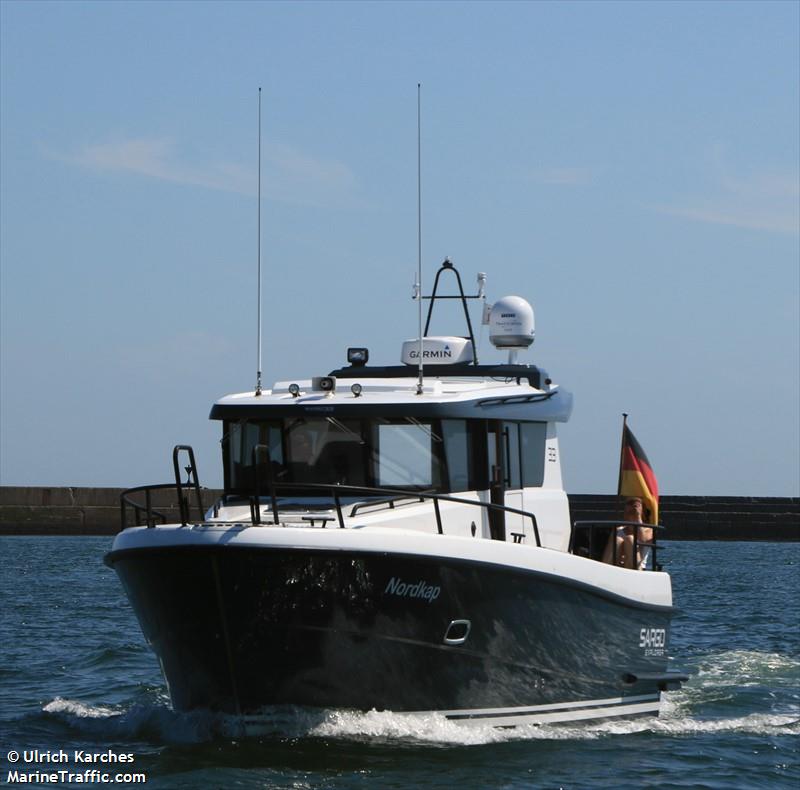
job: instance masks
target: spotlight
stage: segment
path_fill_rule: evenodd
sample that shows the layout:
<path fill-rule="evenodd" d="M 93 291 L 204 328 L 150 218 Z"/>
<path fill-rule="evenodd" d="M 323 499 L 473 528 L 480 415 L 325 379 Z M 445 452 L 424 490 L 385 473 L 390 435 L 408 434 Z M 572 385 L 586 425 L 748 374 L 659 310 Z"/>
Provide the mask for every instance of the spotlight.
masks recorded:
<path fill-rule="evenodd" d="M 353 383 L 350 389 L 356 399 L 361 395 L 362 391 L 362 385 L 358 383 Z"/>
<path fill-rule="evenodd" d="M 299 396 L 300 392 L 300 388 L 298 384 L 292 382 L 288 388 L 289 393 L 295 398 Z"/>
<path fill-rule="evenodd" d="M 369 352 L 367 348 L 359 347 L 347 348 L 347 360 L 351 365 L 361 367 L 367 364 L 369 357 Z"/>

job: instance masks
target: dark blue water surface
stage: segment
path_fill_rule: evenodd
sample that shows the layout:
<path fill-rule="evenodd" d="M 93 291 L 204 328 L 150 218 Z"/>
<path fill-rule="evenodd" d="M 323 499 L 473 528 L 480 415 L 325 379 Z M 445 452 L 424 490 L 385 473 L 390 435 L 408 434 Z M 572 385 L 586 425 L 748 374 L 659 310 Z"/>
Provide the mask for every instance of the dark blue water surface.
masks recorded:
<path fill-rule="evenodd" d="M 625 787 L 800 788 L 800 544 L 669 542 L 664 550 L 679 612 L 673 623 L 672 666 L 690 671 L 692 680 L 683 690 L 667 695 L 661 718 L 609 723 L 504 729 L 459 727 L 436 716 L 402 716 L 386 713 L 275 711 L 273 733 L 256 739 L 235 736 L 234 723 L 210 714 L 182 715 L 172 713 L 156 659 L 146 645 L 115 574 L 101 563 L 111 538 L 1 537 L 0 622 L 0 781 L 7 783 L 10 770 L 86 770 L 73 761 L 72 751 L 131 753 L 135 762 L 111 770 L 144 772 L 150 788 L 342 788 L 357 787 L 620 788 Z M 9 764 L 8 751 L 36 750 L 67 751 L 69 765 Z"/>

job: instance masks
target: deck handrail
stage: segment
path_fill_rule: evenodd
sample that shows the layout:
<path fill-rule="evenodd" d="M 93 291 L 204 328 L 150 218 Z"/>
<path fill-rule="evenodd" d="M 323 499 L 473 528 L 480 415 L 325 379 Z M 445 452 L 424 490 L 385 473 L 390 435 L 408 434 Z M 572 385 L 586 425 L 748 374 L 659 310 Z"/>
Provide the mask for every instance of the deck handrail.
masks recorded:
<path fill-rule="evenodd" d="M 379 501 L 369 500 L 353 504 L 348 517 L 352 518 L 360 508 L 375 504 L 384 504 L 403 499 L 412 499 L 422 502 L 429 499 L 433 504 L 438 534 L 444 534 L 440 502 L 450 502 L 477 507 L 490 511 L 516 514 L 530 520 L 537 548 L 542 546 L 536 516 L 531 512 L 504 505 L 425 491 L 411 492 L 391 488 L 319 483 L 273 483 L 275 498 L 268 493 L 274 524 L 278 509 L 277 490 L 315 490 L 327 493 L 333 501 L 339 527 L 344 528 L 344 516 L 341 496 L 352 494 L 383 494 L 385 498 Z M 136 515 L 136 526 L 142 526 L 139 517 L 142 512 L 146 515 L 145 523 L 149 527 L 156 527 L 155 517 L 166 523 L 166 517 L 163 513 L 153 510 L 150 497 L 150 491 L 176 488 L 174 483 L 134 487 L 121 493 L 121 529 L 127 529 L 126 506 L 133 507 Z M 260 510 L 262 495 L 255 497 L 241 497 L 250 501 L 250 521 L 255 526 L 261 525 Z M 146 493 L 146 504 L 142 505 L 132 500 L 130 495 L 142 492 Z"/>
<path fill-rule="evenodd" d="M 121 530 L 127 529 L 127 507 L 133 508 L 135 525 L 142 526 L 141 515 L 145 514 L 145 525 L 150 528 L 155 527 L 155 519 L 160 518 L 162 523 L 166 523 L 166 514 L 152 508 L 152 491 L 174 489 L 182 525 L 186 525 L 191 517 L 190 499 L 184 489 L 193 489 L 196 497 L 196 504 L 202 519 L 204 513 L 204 509 L 193 449 L 188 445 L 176 445 L 173 449 L 173 460 L 174 482 L 139 486 L 124 490 L 120 495 Z M 180 455 L 183 451 L 188 455 L 188 466 L 184 467 L 187 477 L 185 482 L 181 482 Z M 135 501 L 131 496 L 138 493 L 145 493 L 145 504 Z"/>
<path fill-rule="evenodd" d="M 621 519 L 613 520 L 577 520 L 572 523 L 568 551 L 574 553 L 576 533 L 579 530 L 589 530 L 589 557 L 593 559 L 595 534 L 600 528 L 604 531 L 609 530 L 611 535 L 617 527 L 628 527 L 647 528 L 653 530 L 653 542 L 645 542 L 639 541 L 637 528 L 634 533 L 634 544 L 633 548 L 634 556 L 638 556 L 639 547 L 652 547 L 652 570 L 660 570 L 657 560 L 657 531 L 666 529 L 663 525 L 629 521 Z M 617 565 L 617 553 L 616 540 L 612 544 L 612 564 Z"/>
<path fill-rule="evenodd" d="M 155 490 L 175 489 L 174 483 L 145 485 L 127 489 L 120 494 L 121 518 L 121 529 L 125 529 L 127 525 L 127 508 L 132 507 L 134 514 L 135 526 L 142 526 L 140 515 L 145 513 L 145 524 L 149 527 L 155 526 L 154 518 L 160 518 L 162 523 L 166 523 L 166 515 L 160 511 L 152 509 L 151 492 Z M 143 505 L 131 498 L 133 494 L 144 493 L 146 501 Z"/>
<path fill-rule="evenodd" d="M 382 499 L 377 501 L 370 499 L 353 505 L 349 517 L 354 517 L 360 507 L 378 504 L 388 504 L 392 509 L 396 500 L 405 499 L 430 500 L 433 505 L 438 534 L 444 534 L 440 505 L 442 501 L 482 508 L 489 512 L 511 513 L 530 519 L 536 546 L 541 548 L 541 541 L 536 518 L 534 513 L 505 505 L 432 492 L 428 490 L 411 491 L 389 487 L 359 486 L 335 483 L 276 483 L 273 477 L 269 449 L 266 445 L 258 444 L 252 448 L 254 470 L 254 492 L 249 496 L 251 523 L 256 526 L 261 524 L 261 504 L 262 490 L 259 460 L 265 459 L 267 471 L 267 491 L 273 523 L 279 525 L 278 491 L 326 491 L 333 501 L 340 529 L 345 527 L 341 498 L 343 494 L 381 495 Z M 140 516 L 144 512 L 146 527 L 154 529 L 156 517 L 166 524 L 166 515 L 152 508 L 151 493 L 156 490 L 175 489 L 182 525 L 187 525 L 191 515 L 188 495 L 184 495 L 184 489 L 191 488 L 195 490 L 200 519 L 204 517 L 201 489 L 198 480 L 193 450 L 189 445 L 176 445 L 173 451 L 174 483 L 139 486 L 123 491 L 120 496 L 121 512 L 121 530 L 127 528 L 127 508 L 132 506 L 137 526 L 141 526 Z M 186 467 L 187 481 L 181 483 L 179 457 L 180 452 L 187 452 L 190 464 Z M 135 502 L 130 496 L 137 493 L 145 493 L 145 505 Z"/>
<path fill-rule="evenodd" d="M 352 518 L 362 509 L 373 506 L 389 505 L 389 509 L 395 509 L 395 503 L 400 503 L 406 500 L 406 504 L 412 504 L 424 501 L 424 497 L 410 493 L 409 494 L 389 497 L 382 499 L 371 499 L 367 501 L 354 504 L 349 515 Z"/>
<path fill-rule="evenodd" d="M 281 490 L 300 490 L 304 491 L 315 490 L 328 492 L 333 500 L 340 529 L 344 527 L 344 515 L 342 511 L 341 496 L 345 494 L 375 494 L 400 498 L 417 498 L 421 500 L 432 500 L 439 534 L 444 534 L 439 506 L 439 502 L 450 502 L 479 507 L 497 512 L 510 513 L 530 519 L 537 547 L 542 547 L 536 517 L 531 512 L 504 505 L 425 491 L 417 491 L 411 492 L 388 487 L 357 486 L 334 483 L 275 483 L 273 480 L 271 490 L 265 495 L 270 497 L 270 506 L 274 523 L 279 523 L 277 519 L 277 492 Z M 250 497 L 251 513 L 251 522 L 255 525 L 260 525 L 260 514 L 255 506 L 256 495 Z M 258 493 L 259 505 L 262 495 Z M 368 501 L 362 505 L 372 504 Z"/>

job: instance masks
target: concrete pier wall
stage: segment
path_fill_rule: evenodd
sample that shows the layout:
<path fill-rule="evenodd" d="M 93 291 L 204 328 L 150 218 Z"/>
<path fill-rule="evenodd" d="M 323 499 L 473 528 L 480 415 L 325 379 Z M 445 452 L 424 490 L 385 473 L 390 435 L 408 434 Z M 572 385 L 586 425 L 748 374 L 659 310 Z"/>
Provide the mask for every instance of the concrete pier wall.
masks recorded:
<path fill-rule="evenodd" d="M 697 496 L 661 496 L 660 501 L 660 522 L 666 527 L 660 538 L 674 540 L 741 540 L 800 541 L 800 498 Z M 570 495 L 569 500 L 573 520 L 612 519 L 621 516 L 620 498 L 612 495 Z"/>
<path fill-rule="evenodd" d="M 661 521 L 666 527 L 662 538 L 677 540 L 743 540 L 800 541 L 800 498 L 664 496 L 661 500 Z M 120 529 L 120 510 L 119 497 L 122 489 L 112 488 L 46 487 L 22 487 L 0 486 L 0 535 L 113 535 Z M 573 520 L 614 519 L 620 516 L 619 499 L 611 495 L 572 495 L 569 499 Z M 153 493 L 152 506 L 172 522 L 180 520 L 173 488 Z M 221 492 L 209 489 L 203 491 L 203 505 L 208 508 Z M 198 517 L 192 498 L 192 518 Z"/>

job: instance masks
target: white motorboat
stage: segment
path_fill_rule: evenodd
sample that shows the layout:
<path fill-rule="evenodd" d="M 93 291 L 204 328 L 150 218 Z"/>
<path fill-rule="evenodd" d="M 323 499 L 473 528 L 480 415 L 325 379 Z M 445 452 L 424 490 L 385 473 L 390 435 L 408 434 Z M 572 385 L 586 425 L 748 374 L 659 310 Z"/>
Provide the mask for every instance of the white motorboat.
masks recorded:
<path fill-rule="evenodd" d="M 277 705 L 438 713 L 454 721 L 508 725 L 658 714 L 661 692 L 678 686 L 685 677 L 667 669 L 672 603 L 671 580 L 658 563 L 657 544 L 644 571 L 600 562 L 612 526 L 606 522 L 572 524 L 562 478 L 557 425 L 569 419 L 573 398 L 541 369 L 517 361 L 516 355 L 533 341 L 533 309 L 517 296 L 483 306 L 492 343 L 511 357 L 500 364 L 479 364 L 467 299 L 484 300 L 482 283 L 477 296 L 465 296 L 458 271 L 446 260 L 429 297 L 428 326 L 442 273 L 454 274 L 467 322 L 468 336 L 423 337 L 405 343 L 400 366 L 370 366 L 367 348 L 348 349 L 349 365 L 306 380 L 278 382 L 269 390 L 227 396 L 214 403 L 210 417 L 221 422 L 225 494 L 205 512 L 189 503 L 202 497 L 191 447 L 177 447 L 174 454 L 180 523 L 158 524 L 147 486 L 123 494 L 123 527 L 105 561 L 118 572 L 148 642 L 157 656 L 176 710 L 208 709 L 233 714 L 254 726 L 263 712 Z M 181 482 L 179 456 L 189 453 L 189 480 Z M 138 525 L 126 525 L 132 504 Z"/>

